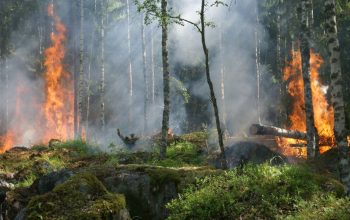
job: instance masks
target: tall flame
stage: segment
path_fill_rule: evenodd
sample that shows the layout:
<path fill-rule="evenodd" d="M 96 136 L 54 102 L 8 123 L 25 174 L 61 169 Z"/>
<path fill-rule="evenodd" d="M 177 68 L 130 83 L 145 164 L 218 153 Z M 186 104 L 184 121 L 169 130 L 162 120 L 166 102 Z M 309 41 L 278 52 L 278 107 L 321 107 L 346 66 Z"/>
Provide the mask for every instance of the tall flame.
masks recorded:
<path fill-rule="evenodd" d="M 315 126 L 318 134 L 325 142 L 329 143 L 329 146 L 320 146 L 320 152 L 322 153 L 334 146 L 334 135 L 333 131 L 334 121 L 334 112 L 332 107 L 328 103 L 326 97 L 327 87 L 323 85 L 319 78 L 318 70 L 324 62 L 321 56 L 311 51 L 310 63 L 311 71 L 311 81 L 313 104 Z M 291 51 L 292 59 L 288 65 L 284 69 L 284 79 L 287 83 L 288 87 L 288 91 L 293 101 L 291 114 L 289 115 L 290 123 L 289 129 L 306 132 L 306 117 L 304 108 L 305 104 L 304 93 L 304 85 L 302 75 L 302 63 L 300 51 Z M 301 145 L 306 144 L 305 141 L 283 138 L 278 138 L 278 142 L 282 148 L 282 152 L 289 155 L 306 157 L 306 148 L 298 149 L 290 147 L 292 145 Z"/>
<path fill-rule="evenodd" d="M 44 65 L 46 69 L 44 76 L 45 84 L 45 101 L 43 105 L 43 112 L 46 124 L 46 132 L 43 138 L 44 141 L 48 141 L 52 138 L 66 139 L 70 138 L 73 133 L 73 125 L 74 121 L 73 116 L 74 112 L 73 110 L 74 96 L 72 92 L 73 84 L 70 74 L 64 69 L 63 62 L 66 53 L 64 46 L 66 29 L 59 17 L 55 13 L 52 3 L 48 7 L 48 13 L 53 19 L 55 23 L 55 29 L 56 33 L 51 33 L 51 38 L 52 46 L 46 49 L 44 53 L 45 57 Z"/>

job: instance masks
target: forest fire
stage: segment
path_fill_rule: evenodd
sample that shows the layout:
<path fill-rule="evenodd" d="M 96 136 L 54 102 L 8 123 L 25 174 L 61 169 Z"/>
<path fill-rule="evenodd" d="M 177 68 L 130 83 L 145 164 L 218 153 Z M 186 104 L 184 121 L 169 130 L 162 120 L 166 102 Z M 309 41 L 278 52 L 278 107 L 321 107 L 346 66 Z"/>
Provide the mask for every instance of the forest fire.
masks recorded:
<path fill-rule="evenodd" d="M 44 53 L 45 57 L 44 62 L 45 71 L 43 75 L 44 87 L 44 94 L 43 101 L 39 101 L 35 98 L 29 101 L 27 95 L 34 89 L 24 86 L 26 85 L 20 82 L 16 90 L 15 98 L 16 102 L 15 110 L 13 113 L 13 120 L 9 126 L 7 132 L 0 139 L 1 146 L 0 154 L 18 144 L 28 143 L 32 144 L 39 143 L 46 143 L 53 138 L 64 140 L 71 138 L 74 130 L 73 121 L 73 105 L 74 101 L 73 86 L 73 81 L 64 67 L 63 62 L 65 55 L 65 48 L 64 48 L 66 28 L 54 11 L 54 7 L 50 4 L 48 7 L 48 15 L 54 20 L 54 32 L 50 35 L 51 42 L 51 46 L 46 49 Z M 32 118 L 27 111 L 40 112 Z M 25 126 L 34 126 L 36 127 L 35 131 L 31 131 Z"/>
<path fill-rule="evenodd" d="M 56 33 L 52 33 L 51 36 L 52 46 L 45 50 L 45 59 L 44 64 L 46 71 L 44 75 L 45 85 L 45 101 L 42 108 L 43 114 L 46 124 L 46 132 L 43 137 L 43 141 L 47 141 L 53 138 L 66 139 L 70 138 L 73 131 L 74 113 L 73 110 L 74 97 L 73 92 L 73 83 L 69 73 L 64 70 L 63 61 L 65 54 L 65 50 L 64 46 L 66 29 L 58 16 L 54 12 L 53 4 L 48 6 L 48 13 L 54 20 Z"/>
<path fill-rule="evenodd" d="M 322 153 L 328 150 L 335 145 L 333 129 L 334 121 L 334 115 L 333 108 L 328 103 L 326 97 L 326 92 L 327 88 L 320 81 L 318 71 L 323 63 L 321 56 L 311 51 L 311 82 L 313 98 L 313 104 L 315 125 L 319 136 L 327 143 L 327 146 L 320 146 L 320 152 Z M 287 83 L 288 87 L 288 92 L 291 97 L 293 102 L 292 107 L 292 111 L 289 116 L 289 118 L 291 123 L 288 129 L 306 132 L 306 123 L 304 107 L 304 88 L 301 70 L 301 55 L 300 51 L 292 51 L 292 59 L 288 65 L 284 69 L 284 79 Z M 290 146 L 295 146 L 306 145 L 305 141 L 285 138 L 278 138 L 278 142 L 281 147 L 284 154 L 289 155 L 306 157 L 306 148 L 293 148 Z"/>

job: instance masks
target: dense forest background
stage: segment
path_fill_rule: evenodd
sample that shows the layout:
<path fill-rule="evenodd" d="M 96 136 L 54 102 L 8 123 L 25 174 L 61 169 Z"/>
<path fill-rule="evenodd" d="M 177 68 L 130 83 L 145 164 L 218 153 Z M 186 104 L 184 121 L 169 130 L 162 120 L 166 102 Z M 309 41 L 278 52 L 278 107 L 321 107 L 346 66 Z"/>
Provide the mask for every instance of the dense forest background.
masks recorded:
<path fill-rule="evenodd" d="M 53 4 L 55 13 L 66 27 L 64 69 L 71 74 L 77 89 L 80 71 L 84 72 L 83 85 L 87 87 L 86 94 L 89 98 L 87 137 L 93 140 L 104 139 L 106 143 L 117 142 L 116 129 L 120 128 L 126 133 L 149 135 L 160 131 L 163 106 L 163 91 L 160 28 L 156 22 L 145 25 L 143 13 L 137 11 L 137 7 L 132 0 L 85 0 L 81 10 L 81 1 L 1 0 L 0 5 L 0 20 L 1 91 L 0 120 L 1 133 L 5 134 L 11 128 L 22 135 L 17 144 L 25 144 L 35 142 L 38 128 L 34 120 L 38 113 L 36 105 L 44 99 L 42 75 L 45 71 L 44 60 L 44 50 L 51 45 L 50 34 L 55 31 L 53 20 L 47 13 L 48 4 Z M 208 32 L 207 37 L 212 75 L 224 128 L 227 134 L 238 136 L 246 134 L 249 125 L 260 120 L 264 123 L 283 127 L 287 125 L 292 101 L 288 95 L 282 72 L 291 58 L 291 51 L 297 48 L 300 29 L 300 1 L 270 0 L 227 1 L 227 6 L 211 7 L 206 11 L 207 20 L 216 24 Z M 169 28 L 169 57 L 171 80 L 171 102 L 170 127 L 178 134 L 214 127 L 213 112 L 210 102 L 209 91 L 205 79 L 205 69 L 199 35 L 193 26 L 173 23 Z M 350 4 L 344 0 L 340 0 L 336 2 L 343 74 L 344 94 L 348 122 L 350 117 L 350 50 L 349 26 L 350 20 Z M 312 18 L 312 48 L 321 55 L 324 61 L 319 73 L 324 85 L 329 85 L 330 77 L 325 31 L 324 1 L 314 0 Z M 177 0 L 169 2 L 169 11 L 196 22 L 199 20 L 197 12 L 200 8 L 200 1 Z M 102 96 L 104 100 L 104 119 L 106 129 L 101 129 L 101 100 Z M 106 86 L 102 91 L 101 85 Z"/>

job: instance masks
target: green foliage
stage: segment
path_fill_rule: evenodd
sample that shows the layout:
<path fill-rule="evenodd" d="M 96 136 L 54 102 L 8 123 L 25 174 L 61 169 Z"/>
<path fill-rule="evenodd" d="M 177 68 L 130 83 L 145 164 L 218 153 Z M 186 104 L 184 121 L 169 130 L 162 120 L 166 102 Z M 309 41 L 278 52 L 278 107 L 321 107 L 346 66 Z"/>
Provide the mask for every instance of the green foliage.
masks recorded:
<path fill-rule="evenodd" d="M 190 96 L 188 91 L 184 84 L 179 80 L 173 77 L 171 77 L 170 80 L 170 86 L 172 90 L 172 94 L 179 94 L 183 99 L 185 104 L 187 104 L 189 102 Z"/>
<path fill-rule="evenodd" d="M 76 153 L 80 154 L 77 156 L 91 155 L 95 155 L 101 153 L 100 148 L 99 150 L 98 146 L 94 146 L 81 139 L 78 139 L 74 140 L 70 140 L 63 142 L 62 142 L 55 144 L 55 148 L 62 148 L 73 149 L 75 153 Z"/>
<path fill-rule="evenodd" d="M 167 148 L 167 155 L 165 160 L 159 160 L 158 157 L 154 158 L 149 164 L 167 167 L 175 167 L 194 166 L 203 165 L 204 163 L 204 157 L 201 152 L 197 146 L 191 143 L 186 141 L 181 141 L 183 142 L 174 143 Z"/>
<path fill-rule="evenodd" d="M 169 219 L 271 219 L 275 219 L 279 216 L 288 215 L 298 210 L 297 204 L 303 201 L 309 201 L 315 196 L 334 193 L 336 190 L 328 192 L 324 192 L 323 185 L 333 184 L 335 182 L 327 178 L 320 178 L 304 168 L 296 166 L 291 166 L 273 167 L 265 164 L 257 166 L 248 165 L 242 170 L 235 170 L 227 172 L 223 175 L 205 178 L 197 181 L 197 183 L 186 189 L 184 193 L 167 205 L 170 212 Z M 345 193 L 343 188 L 342 193 Z"/>
<path fill-rule="evenodd" d="M 288 216 L 287 218 L 281 216 L 281 219 L 294 220 L 314 219 L 323 220 L 335 219 L 340 220 L 346 220 L 350 219 L 350 197 L 342 198 L 338 198 L 333 195 L 324 195 L 320 196 L 315 196 L 309 201 L 302 201 L 296 205 L 299 211 L 293 215 Z"/>

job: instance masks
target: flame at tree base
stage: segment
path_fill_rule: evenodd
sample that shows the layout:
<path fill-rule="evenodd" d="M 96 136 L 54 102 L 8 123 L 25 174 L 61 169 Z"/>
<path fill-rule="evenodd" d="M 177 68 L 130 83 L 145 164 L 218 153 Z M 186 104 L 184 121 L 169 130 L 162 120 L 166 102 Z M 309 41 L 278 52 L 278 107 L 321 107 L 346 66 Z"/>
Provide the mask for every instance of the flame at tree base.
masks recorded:
<path fill-rule="evenodd" d="M 48 141 L 53 138 L 65 140 L 72 138 L 73 131 L 74 115 L 73 106 L 74 100 L 73 87 L 73 83 L 69 73 L 64 70 L 63 62 L 65 55 L 65 50 L 64 46 L 66 29 L 58 16 L 54 12 L 53 5 L 50 4 L 48 8 L 48 14 L 54 19 L 56 33 L 52 33 L 51 36 L 52 46 L 45 50 L 45 59 L 44 64 L 46 71 L 44 75 L 45 85 L 45 103 L 43 104 L 42 113 L 46 123 L 46 131 L 43 136 L 43 141 Z"/>
<path fill-rule="evenodd" d="M 320 81 L 318 71 L 323 63 L 321 56 L 311 51 L 310 58 L 311 82 L 315 125 L 318 135 L 322 138 L 326 139 L 330 146 L 320 146 L 320 153 L 323 153 L 335 146 L 335 142 L 333 129 L 334 125 L 334 112 L 332 107 L 327 103 L 326 95 L 328 87 L 324 86 Z M 291 115 L 289 115 L 290 123 L 289 129 L 293 130 L 297 130 L 302 132 L 306 132 L 306 121 L 304 91 L 304 86 L 302 74 L 302 63 L 300 51 L 291 51 L 292 59 L 284 69 L 284 79 L 287 83 L 288 87 L 288 92 L 293 102 Z M 305 147 L 290 147 L 293 146 L 306 146 L 306 141 L 286 138 L 277 138 L 277 143 L 279 144 L 282 153 L 288 156 L 293 156 L 306 157 L 307 153 Z"/>

